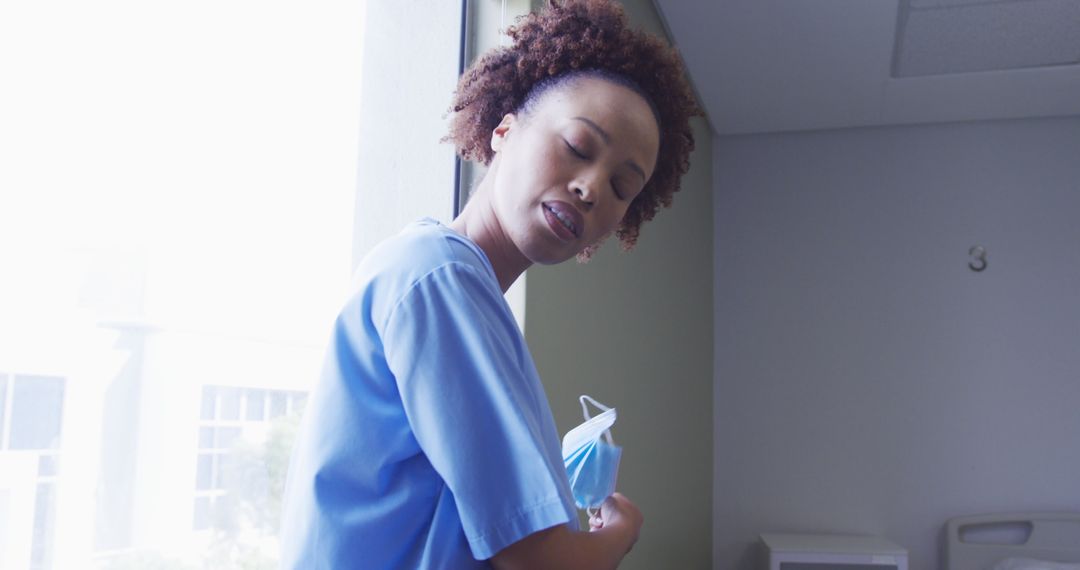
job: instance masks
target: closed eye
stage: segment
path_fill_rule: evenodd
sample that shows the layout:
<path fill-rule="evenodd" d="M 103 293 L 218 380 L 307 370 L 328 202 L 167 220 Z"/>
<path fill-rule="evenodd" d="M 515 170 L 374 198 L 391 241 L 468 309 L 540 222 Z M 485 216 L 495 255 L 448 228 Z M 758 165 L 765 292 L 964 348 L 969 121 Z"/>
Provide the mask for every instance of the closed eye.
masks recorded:
<path fill-rule="evenodd" d="M 585 160 L 589 160 L 589 157 L 575 147 L 568 141 L 564 140 L 565 145 L 569 152 L 579 159 Z M 620 202 L 625 200 L 613 180 L 611 186 L 616 197 Z"/>
<path fill-rule="evenodd" d="M 624 199 L 621 193 L 618 189 L 613 180 L 612 184 L 612 188 L 617 199 L 621 201 L 625 200 Z"/>
<path fill-rule="evenodd" d="M 588 159 L 588 157 L 583 153 L 576 148 L 567 141 L 564 140 L 567 148 L 570 152 L 578 158 L 583 159 Z"/>

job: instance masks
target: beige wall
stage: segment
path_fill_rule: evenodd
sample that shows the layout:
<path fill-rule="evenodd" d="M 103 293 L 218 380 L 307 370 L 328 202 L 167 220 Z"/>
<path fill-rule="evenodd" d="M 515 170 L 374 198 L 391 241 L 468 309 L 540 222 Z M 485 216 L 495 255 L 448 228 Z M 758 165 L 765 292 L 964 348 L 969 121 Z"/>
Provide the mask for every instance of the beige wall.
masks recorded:
<path fill-rule="evenodd" d="M 535 267 L 528 272 L 526 337 L 542 379 L 561 434 L 583 420 L 577 398 L 583 392 L 619 409 L 619 419 L 613 431 L 616 442 L 624 447 L 618 488 L 639 506 L 646 517 L 640 540 L 621 567 L 626 569 L 685 568 L 711 568 L 713 429 L 712 399 L 713 355 L 711 131 L 702 119 L 694 123 L 697 147 L 673 208 L 662 212 L 643 229 L 640 243 L 632 253 L 623 253 L 613 239 L 585 266 L 572 261 L 553 267 Z M 664 33 L 651 3 L 646 0 L 624 2 L 635 24 L 654 32 Z"/>

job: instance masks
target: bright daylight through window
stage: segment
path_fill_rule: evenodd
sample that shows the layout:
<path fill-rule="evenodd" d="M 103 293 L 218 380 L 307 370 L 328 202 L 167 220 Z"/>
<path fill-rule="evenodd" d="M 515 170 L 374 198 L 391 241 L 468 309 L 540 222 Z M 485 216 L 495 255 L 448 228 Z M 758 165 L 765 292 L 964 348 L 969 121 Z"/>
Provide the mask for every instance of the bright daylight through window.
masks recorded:
<path fill-rule="evenodd" d="M 0 294 L 0 569 L 176 570 L 276 568 L 280 498 L 295 430 L 347 288 L 350 271 L 360 103 L 364 0 L 296 2 L 237 0 L 167 3 L 108 0 L 99 2 L 11 0 L 0 3 Z"/>

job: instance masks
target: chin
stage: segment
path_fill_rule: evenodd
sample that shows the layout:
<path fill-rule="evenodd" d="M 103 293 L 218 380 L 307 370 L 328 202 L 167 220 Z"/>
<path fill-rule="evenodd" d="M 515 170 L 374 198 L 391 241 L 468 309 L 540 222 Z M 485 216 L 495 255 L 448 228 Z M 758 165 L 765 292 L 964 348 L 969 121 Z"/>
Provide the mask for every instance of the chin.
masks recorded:
<path fill-rule="evenodd" d="M 577 243 L 560 243 L 546 236 L 523 233 L 517 236 L 514 240 L 518 250 L 532 265 L 555 265 L 574 257 L 577 253 Z"/>
<path fill-rule="evenodd" d="M 553 251 L 549 249 L 539 249 L 539 251 L 530 252 L 526 255 L 532 263 L 539 265 L 556 265 L 574 258 L 580 252 L 576 250 Z"/>

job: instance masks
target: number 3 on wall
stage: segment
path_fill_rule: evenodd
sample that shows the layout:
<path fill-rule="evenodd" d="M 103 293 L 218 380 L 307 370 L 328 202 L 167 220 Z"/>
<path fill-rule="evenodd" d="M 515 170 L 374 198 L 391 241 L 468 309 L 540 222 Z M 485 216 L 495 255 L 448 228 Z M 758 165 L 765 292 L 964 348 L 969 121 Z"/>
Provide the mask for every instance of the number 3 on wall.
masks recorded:
<path fill-rule="evenodd" d="M 986 269 L 988 264 L 986 259 L 987 253 L 985 248 L 981 246 L 973 246 L 969 251 L 969 255 L 973 257 L 974 261 L 969 263 L 969 268 L 976 272 L 980 272 Z"/>

